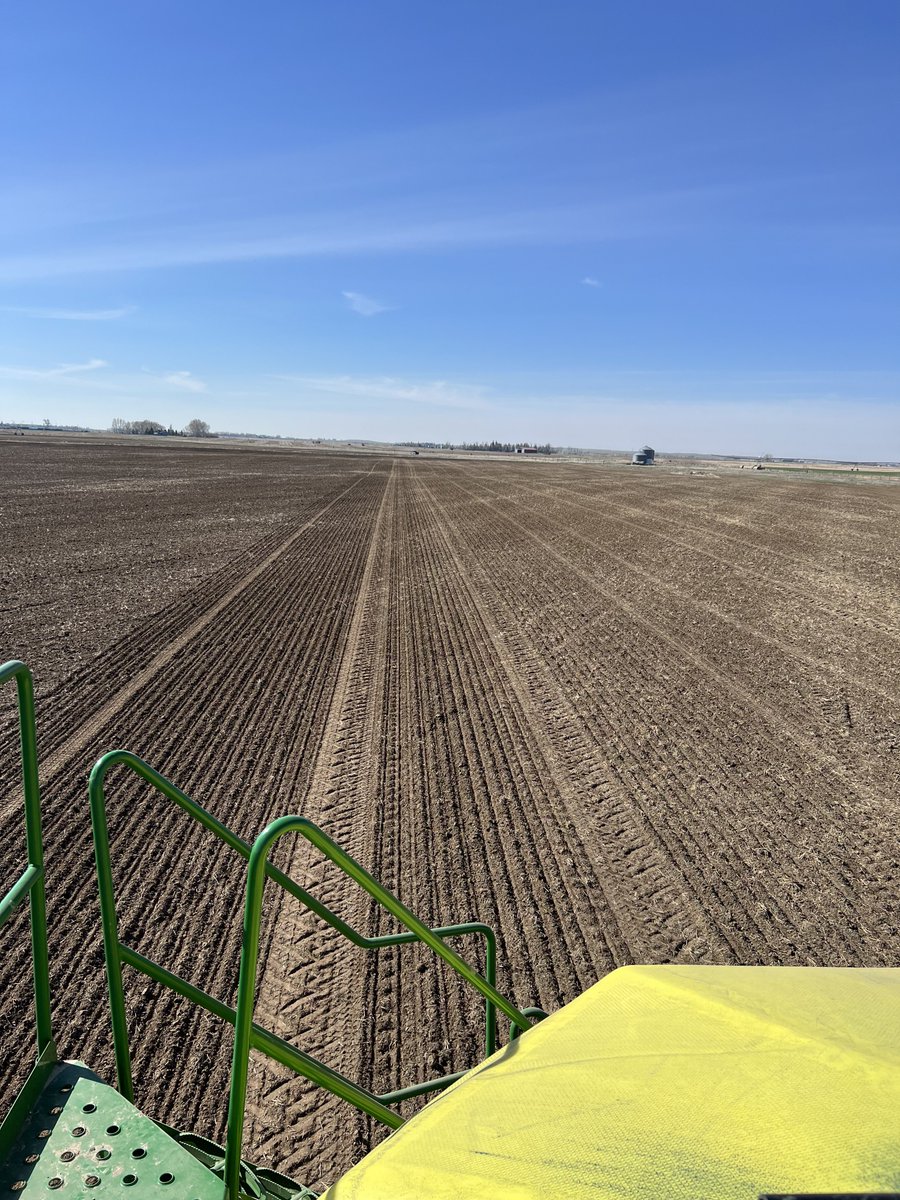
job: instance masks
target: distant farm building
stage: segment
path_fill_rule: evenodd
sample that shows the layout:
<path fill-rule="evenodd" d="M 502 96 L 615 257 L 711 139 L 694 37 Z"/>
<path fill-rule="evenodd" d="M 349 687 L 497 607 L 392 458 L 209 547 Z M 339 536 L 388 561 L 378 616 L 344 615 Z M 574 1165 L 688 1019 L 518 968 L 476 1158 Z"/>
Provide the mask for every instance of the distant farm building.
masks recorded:
<path fill-rule="evenodd" d="M 649 446 L 644 446 L 641 450 L 633 454 L 631 461 L 633 465 L 653 465 L 655 461 L 655 450 Z"/>

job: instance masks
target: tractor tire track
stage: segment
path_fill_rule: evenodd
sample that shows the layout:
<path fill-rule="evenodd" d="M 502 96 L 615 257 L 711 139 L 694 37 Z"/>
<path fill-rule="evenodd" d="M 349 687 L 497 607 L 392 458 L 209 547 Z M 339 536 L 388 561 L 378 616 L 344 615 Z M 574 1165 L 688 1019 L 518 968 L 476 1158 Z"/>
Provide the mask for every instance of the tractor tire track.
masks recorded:
<path fill-rule="evenodd" d="M 360 483 L 357 479 L 266 553 L 263 558 L 198 615 L 194 616 L 190 623 L 162 646 L 131 677 L 74 732 L 67 732 L 62 743 L 41 755 L 41 778 L 44 785 L 73 761 L 96 735 L 97 731 L 105 725 L 174 660 L 187 644 L 200 634 L 289 550 L 305 532 Z M 0 813 L 0 821 L 19 808 L 18 797 Z M 196 606 L 196 597 L 191 598 L 191 608 Z M 118 661 L 114 650 L 112 655 L 114 662 Z"/>
<path fill-rule="evenodd" d="M 710 714 L 710 723 L 703 732 L 706 736 L 706 770 L 699 774 L 686 750 L 697 738 L 682 720 L 678 731 L 667 730 L 666 742 L 674 746 L 663 764 L 669 791 L 680 774 L 679 790 L 689 804 L 693 805 L 699 780 L 705 810 L 716 809 L 725 829 L 732 832 L 733 844 L 727 847 L 727 856 L 732 862 L 729 870 L 723 873 L 721 864 L 710 859 L 708 842 L 697 842 L 676 809 L 666 800 L 664 787 L 652 803 L 681 843 L 688 836 L 687 850 L 682 859 L 686 870 L 693 866 L 699 894 L 715 888 L 714 880 L 727 890 L 729 878 L 742 881 L 744 890 L 749 879 L 760 889 L 753 902 L 723 899 L 720 921 L 721 932 L 739 949 L 739 961 L 755 961 L 754 954 L 785 956 L 778 961 L 790 961 L 790 955 L 798 955 L 798 961 L 820 961 L 812 946 L 824 946 L 823 934 L 831 934 L 836 961 L 851 961 L 861 937 L 878 962 L 886 950 L 875 951 L 884 936 L 891 938 L 892 918 L 878 909 L 883 903 L 882 866 L 877 857 L 869 867 L 865 853 L 853 858 L 852 874 L 848 874 L 845 856 L 841 849 L 848 832 L 841 814 L 819 808 L 810 812 L 788 777 L 765 780 L 775 794 L 761 793 L 758 782 L 747 776 L 736 786 L 747 790 L 762 807 L 762 812 L 737 818 L 730 791 L 710 793 L 722 785 L 716 781 L 734 778 L 733 749 L 723 742 L 724 756 L 712 734 L 713 729 L 729 727 Z M 772 761 L 797 756 L 797 749 L 813 751 L 812 762 L 822 758 L 819 749 L 791 731 L 794 744 L 783 742 L 783 732 L 790 729 L 779 714 L 760 704 L 734 681 L 725 681 L 703 660 L 685 650 L 684 644 L 670 639 L 657 625 L 651 626 L 617 593 L 611 594 L 601 579 L 561 552 L 558 538 L 554 545 L 508 513 L 497 518 L 497 495 L 488 500 L 482 497 L 471 502 L 491 505 L 491 512 L 507 529 L 514 528 L 528 540 L 537 541 L 542 554 L 565 564 L 570 579 L 581 579 L 586 587 L 628 618 L 641 632 L 643 659 L 653 658 L 653 643 L 671 646 L 673 653 L 657 670 L 671 688 L 685 671 L 676 669 L 679 663 L 689 672 L 678 685 L 679 690 L 695 699 L 715 693 L 706 681 L 713 679 L 716 691 L 732 694 L 745 712 L 763 717 L 763 725 L 756 733 L 771 744 Z M 813 828 L 820 817 L 833 827 L 829 834 L 832 865 L 828 880 L 835 906 L 827 929 L 812 927 L 797 906 L 799 896 L 782 890 L 795 873 L 801 877 L 813 855 L 818 857 L 824 849 L 821 842 L 800 851 L 792 866 L 779 868 L 785 874 L 776 893 L 766 873 L 774 857 L 769 820 L 776 828 L 785 824 L 786 814 L 790 812 L 796 829 Z M 638 658 L 629 663 L 622 645 L 633 639 L 633 634 L 606 639 L 620 661 L 616 681 L 607 685 L 615 698 L 612 716 L 625 711 L 626 693 L 632 689 L 629 681 L 648 675 Z M 579 652 L 570 626 L 565 637 L 558 640 L 573 651 L 562 668 L 562 677 L 576 689 L 597 698 L 597 687 L 588 674 L 580 679 L 579 663 L 591 660 L 587 645 Z M 878 806 L 868 805 L 857 784 L 854 806 L 861 840 L 868 838 L 867 830 L 877 818 Z M 652 811 L 646 789 L 652 778 L 645 769 L 638 775 L 624 780 L 623 793 L 641 799 L 643 813 Z M 655 714 L 635 696 L 637 728 L 652 729 L 667 718 L 664 711 Z M 622 765 L 641 763 L 651 744 L 636 745 L 632 746 Z M 576 613 L 566 618 L 578 628 L 590 603 L 585 599 Z M 846 785 L 843 776 L 831 771 L 836 798 Z M 752 931 L 750 942 L 734 942 L 742 926 Z M 620 718 L 612 727 L 620 738 L 628 735 Z M 803 780 L 808 770 L 801 758 L 795 777 Z M 875 905 L 874 920 L 867 924 L 864 913 Z M 510 594 L 515 594 L 516 584 L 510 580 L 505 583 Z M 689 681 L 695 667 L 701 670 L 696 682 Z M 468 496 L 472 497 L 471 480 L 464 485 Z M 582 706 L 581 723 L 590 716 Z M 700 712 L 694 713 L 696 723 L 703 721 Z M 769 942 L 769 950 L 753 949 Z M 543 623 L 547 624 L 547 610 L 543 610 Z M 501 536 L 508 545 L 509 532 Z M 892 851 L 886 847 L 887 862 Z"/>
<path fill-rule="evenodd" d="M 369 747 L 358 737 L 371 689 L 373 670 L 369 660 L 373 621 L 376 635 L 382 625 L 376 576 L 389 548 L 396 468 L 392 468 L 372 529 L 339 670 L 303 801 L 303 811 L 353 852 L 347 818 L 352 815 L 358 792 Z M 282 905 L 259 985 L 258 1022 L 289 1040 L 301 1039 L 305 1052 L 333 1062 L 335 1049 L 342 1046 L 347 1023 L 334 1013 L 334 999 L 346 995 L 346 985 L 339 972 L 353 952 L 342 937 L 288 898 Z M 303 1132 L 304 1167 L 333 1145 L 335 1130 L 324 1123 L 320 1109 L 329 1105 L 320 1092 L 273 1064 L 266 1064 L 254 1074 L 248 1107 L 252 1122 L 250 1134 L 265 1161 L 271 1157 L 273 1138 L 283 1143 L 284 1125 Z M 305 841 L 298 840 L 282 858 L 281 866 L 331 908 L 346 911 L 340 901 L 351 888 Z M 275 1113 L 277 1133 L 266 1136 L 267 1109 Z"/>
<path fill-rule="evenodd" d="M 602 473 L 548 464 L 317 456 L 287 525 L 263 538 L 59 685 L 57 709 L 39 708 L 50 886 L 53 980 L 63 1047 L 110 1071 L 100 936 L 88 918 L 96 902 L 84 784 L 91 754 L 127 743 L 249 841 L 277 814 L 299 811 L 317 821 L 429 923 L 484 919 L 500 935 L 499 987 L 517 1003 L 557 1008 L 618 963 L 636 961 L 884 964 L 896 959 L 899 914 L 888 884 L 900 868 L 889 750 L 878 741 L 893 710 L 893 607 L 877 608 L 898 567 L 887 548 L 866 558 L 897 507 L 889 495 L 870 511 L 861 504 L 811 542 L 821 493 L 793 484 Z M 376 1092 L 472 1065 L 483 1055 L 483 1007 L 467 988 L 419 945 L 358 952 L 273 888 L 267 889 L 257 1019 Z M 245 865 L 145 789 L 119 773 L 110 779 L 110 816 L 123 939 L 228 1002 L 236 992 Z M 232 1032 L 129 971 L 126 983 L 140 1104 L 159 1118 L 222 1138 Z M 343 1104 L 253 1057 L 246 1154 L 320 1186 L 330 1182 L 382 1134 Z M 287 838 L 275 857 L 356 928 L 369 934 L 393 928 L 367 895 Z M 885 693 L 858 688 L 828 657 L 852 626 L 829 591 L 829 554 L 848 551 L 841 599 L 865 585 L 858 678 Z M 29 1017 L 30 984 L 4 967 L 3 1090 Z M 15 774 L 11 741 L 0 736 L 1 783 Z M 854 546 L 853 518 L 877 519 Z M 731 554 L 746 526 L 749 551 L 744 563 Z M 13 837 L 19 813 L 0 819 L 0 834 Z M 483 949 L 473 940 L 459 947 L 479 964 Z M 743 568 L 766 573 L 756 595 Z M 832 521 L 849 499 L 831 491 Z M 815 590 L 807 611 L 799 612 L 805 581 Z M 816 648 L 815 628 L 832 622 Z"/>
<path fill-rule="evenodd" d="M 669 853 L 648 822 L 611 787 L 611 771 L 583 730 L 575 708 L 559 696 L 547 705 L 548 683 L 538 680 L 539 663 L 515 636 L 514 628 L 505 633 L 493 621 L 490 636 L 497 659 L 503 663 L 522 707 L 530 712 L 530 724 L 545 761 L 548 775 L 557 785 L 572 829 L 591 829 L 589 843 L 600 861 L 602 889 L 619 928 L 628 932 L 620 942 L 616 962 L 671 961 L 683 956 L 690 961 L 708 960 L 717 939 L 695 894 L 671 868 Z M 463 563 L 461 556 L 467 550 L 452 519 L 443 521 L 448 554 L 452 555 L 461 578 L 479 582 L 481 595 L 489 597 L 492 612 L 501 606 L 502 598 L 483 565 L 492 558 L 487 549 Z M 603 822 L 595 821 L 596 806 L 602 806 Z M 727 944 L 719 943 L 719 953 L 727 955 Z M 482 611 L 488 613 L 488 603 L 481 602 Z M 435 504 L 434 494 L 424 485 Z"/>
<path fill-rule="evenodd" d="M 98 744 L 129 743 L 245 837 L 253 838 L 269 817 L 293 806 L 285 794 L 304 782 L 307 747 L 317 743 L 324 711 L 337 675 L 346 624 L 346 596 L 361 568 L 359 553 L 372 519 L 372 499 L 383 491 L 383 478 L 371 478 L 359 488 L 345 489 L 342 504 L 306 528 L 242 586 L 171 656 L 172 684 L 169 688 L 151 685 L 134 696 L 130 710 L 97 730 Z M 127 782 L 116 781 L 116 792 L 129 802 L 124 813 L 111 809 L 123 939 L 165 961 L 212 992 L 230 1000 L 235 990 L 243 868 L 176 812 Z M 227 1032 L 145 981 L 135 987 L 145 1022 L 134 1046 L 152 1112 L 162 1102 L 171 1117 L 221 1134 L 224 1115 L 220 1101 L 228 1069 Z M 49 872 L 53 846 L 64 846 L 74 886 L 62 886 L 51 900 L 51 915 L 87 909 L 93 886 L 83 785 L 77 777 L 44 782 Z M 90 1012 L 102 1011 L 103 984 L 96 941 L 73 956 L 55 956 L 56 993 L 67 997 L 67 1026 L 92 1028 Z M 167 1082 L 180 1078 L 185 1045 L 219 1085 L 193 1093 L 186 1110 Z M 180 828 L 184 838 L 165 838 L 152 863 L 142 857 L 143 829 L 154 823 L 167 830 Z M 109 1061 L 104 1025 L 95 1023 L 82 1052 L 101 1064 Z M 179 941 L 159 937 L 183 914 L 186 888 L 192 907 Z M 253 744 L 266 746 L 272 765 L 248 755 Z M 308 561 L 327 563 L 322 575 L 309 574 Z M 247 790 L 255 797 L 248 809 L 240 800 Z M 275 704 L 280 696 L 285 706 L 281 721 Z M 268 700 L 261 702 L 264 675 Z"/>

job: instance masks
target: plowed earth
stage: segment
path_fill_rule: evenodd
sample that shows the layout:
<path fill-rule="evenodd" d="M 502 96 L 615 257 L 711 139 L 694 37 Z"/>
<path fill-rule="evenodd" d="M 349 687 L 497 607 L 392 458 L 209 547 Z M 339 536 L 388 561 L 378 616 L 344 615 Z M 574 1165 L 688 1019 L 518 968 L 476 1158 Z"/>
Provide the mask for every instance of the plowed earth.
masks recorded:
<path fill-rule="evenodd" d="M 481 918 L 500 933 L 500 985 L 518 1004 L 557 1008 L 618 964 L 636 962 L 886 965 L 898 961 L 898 765 L 900 761 L 900 491 L 891 486 L 543 464 L 184 446 L 2 439 L 2 653 L 28 660 L 36 671 L 57 1021 L 64 1050 L 112 1074 L 85 783 L 91 761 L 115 745 L 134 749 L 246 839 L 284 811 L 309 815 L 433 925 Z M 382 1091 L 478 1061 L 482 1034 L 481 1007 L 418 947 L 358 952 L 269 885 L 257 1020 L 367 1086 Z M 109 787 L 122 939 L 231 1004 L 236 998 L 243 864 L 147 790 L 117 774 Z M 222 1138 L 231 1031 L 135 974 L 126 980 L 139 1104 L 159 1119 Z M 316 1185 L 333 1180 L 379 1136 L 342 1104 L 254 1059 L 246 1153 Z M 1 934 L 3 1090 L 8 1099 L 25 1058 L 30 999 L 22 917 Z M 391 928 L 365 897 L 302 844 L 281 843 L 280 864 L 364 933 Z M 0 734 L 0 822 L 6 881 L 14 878 L 21 842 L 10 693 Z"/>

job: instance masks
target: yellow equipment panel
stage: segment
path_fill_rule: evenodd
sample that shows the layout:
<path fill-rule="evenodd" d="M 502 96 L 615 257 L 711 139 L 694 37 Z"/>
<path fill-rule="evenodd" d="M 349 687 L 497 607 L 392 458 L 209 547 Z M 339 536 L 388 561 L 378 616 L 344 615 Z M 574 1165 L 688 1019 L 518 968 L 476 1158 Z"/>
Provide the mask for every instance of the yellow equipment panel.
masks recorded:
<path fill-rule="evenodd" d="M 763 1193 L 900 1192 L 900 969 L 633 966 L 620 968 L 467 1075 L 381 1144 L 326 1193 L 327 1200 L 551 1200 L 624 1200 L 754 1200 Z"/>

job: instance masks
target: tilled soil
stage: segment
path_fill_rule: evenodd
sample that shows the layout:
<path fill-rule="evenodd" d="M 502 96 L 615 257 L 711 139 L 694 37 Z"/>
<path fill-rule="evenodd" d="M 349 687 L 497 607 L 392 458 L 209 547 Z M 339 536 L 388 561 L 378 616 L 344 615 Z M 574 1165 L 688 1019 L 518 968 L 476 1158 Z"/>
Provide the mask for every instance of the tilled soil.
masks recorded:
<path fill-rule="evenodd" d="M 47 442 L 1 445 L 4 651 L 30 660 L 37 672 L 55 995 L 63 1049 L 111 1071 L 85 784 L 92 759 L 117 744 L 135 750 L 247 839 L 289 810 L 310 816 L 433 925 L 481 918 L 501 935 L 500 985 L 518 1004 L 557 1008 L 619 963 L 650 962 L 883 965 L 897 961 L 897 778 L 900 753 L 900 559 L 895 540 L 900 491 L 889 485 L 526 463 L 263 449 Z M 482 1040 L 482 1008 L 417 946 L 360 953 L 270 887 L 256 1020 L 368 1086 L 380 1091 L 477 1062 Z M 123 939 L 229 1003 L 236 994 L 243 864 L 147 791 L 113 775 L 109 798 Z M 126 982 L 140 1104 L 164 1120 L 222 1138 L 231 1031 L 133 974 Z M 246 1154 L 318 1185 L 332 1180 L 373 1142 L 369 1122 L 273 1065 L 254 1060 Z M 362 932 L 387 931 L 390 922 L 305 844 L 283 841 L 279 862 Z M 30 997 L 19 917 L 3 933 L 3 1077 L 11 1093 Z M 12 731 L 7 721 L 0 750 L 5 878 L 13 878 L 20 841 Z"/>

